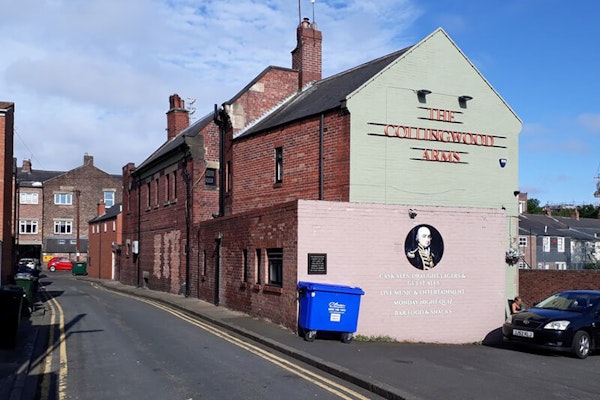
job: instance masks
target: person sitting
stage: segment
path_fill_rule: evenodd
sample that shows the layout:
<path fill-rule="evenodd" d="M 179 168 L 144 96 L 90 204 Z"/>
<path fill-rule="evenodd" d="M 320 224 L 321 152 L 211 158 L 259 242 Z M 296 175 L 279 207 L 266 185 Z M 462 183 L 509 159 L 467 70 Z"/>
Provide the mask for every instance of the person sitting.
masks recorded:
<path fill-rule="evenodd" d="M 513 314 L 517 313 L 522 310 L 522 301 L 520 297 L 518 296 L 516 297 L 515 297 L 511 305 L 511 314 Z"/>

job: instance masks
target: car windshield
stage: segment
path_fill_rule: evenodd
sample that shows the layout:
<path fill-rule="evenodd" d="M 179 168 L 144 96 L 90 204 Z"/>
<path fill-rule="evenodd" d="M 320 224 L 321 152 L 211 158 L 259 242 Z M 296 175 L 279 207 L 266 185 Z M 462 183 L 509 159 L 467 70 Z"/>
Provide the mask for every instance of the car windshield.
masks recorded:
<path fill-rule="evenodd" d="M 565 311 L 579 311 L 581 312 L 592 308 L 600 302 L 600 294 L 581 293 L 563 292 L 551 296 L 534 306 L 537 308 L 562 310 Z"/>

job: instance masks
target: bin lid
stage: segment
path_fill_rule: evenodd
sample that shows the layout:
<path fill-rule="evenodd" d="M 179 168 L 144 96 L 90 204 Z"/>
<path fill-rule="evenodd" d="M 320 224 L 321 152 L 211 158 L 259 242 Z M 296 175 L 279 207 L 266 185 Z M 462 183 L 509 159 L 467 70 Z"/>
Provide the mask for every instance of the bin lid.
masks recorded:
<path fill-rule="evenodd" d="M 298 289 L 303 289 L 309 291 L 333 292 L 338 293 L 343 293 L 360 295 L 364 295 L 364 292 L 361 288 L 343 285 L 321 283 L 300 281 L 298 283 Z"/>

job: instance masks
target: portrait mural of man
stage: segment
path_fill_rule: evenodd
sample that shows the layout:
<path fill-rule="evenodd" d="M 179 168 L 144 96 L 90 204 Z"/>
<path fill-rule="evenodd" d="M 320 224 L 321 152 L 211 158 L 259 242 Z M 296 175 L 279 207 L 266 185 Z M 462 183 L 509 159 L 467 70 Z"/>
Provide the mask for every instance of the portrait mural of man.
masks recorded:
<path fill-rule="evenodd" d="M 428 270 L 437 266 L 441 260 L 444 249 L 442 237 L 438 231 L 432 226 L 423 224 L 415 227 L 408 233 L 405 242 L 405 250 L 408 261 L 416 268 L 424 270 Z"/>

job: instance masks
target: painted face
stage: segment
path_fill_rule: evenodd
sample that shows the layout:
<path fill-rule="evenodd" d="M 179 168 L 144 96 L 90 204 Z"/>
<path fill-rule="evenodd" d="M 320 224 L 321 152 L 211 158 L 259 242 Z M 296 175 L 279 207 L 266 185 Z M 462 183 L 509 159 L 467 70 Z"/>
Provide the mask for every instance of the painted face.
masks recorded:
<path fill-rule="evenodd" d="M 420 227 L 417 232 L 417 240 L 420 246 L 424 248 L 428 248 L 430 246 L 431 242 L 431 234 L 429 228 L 425 227 Z"/>

